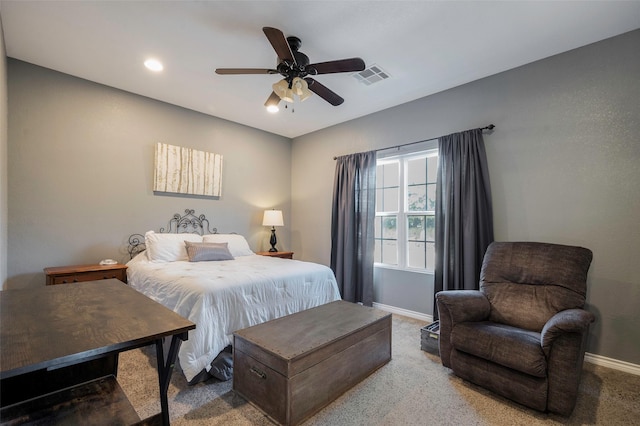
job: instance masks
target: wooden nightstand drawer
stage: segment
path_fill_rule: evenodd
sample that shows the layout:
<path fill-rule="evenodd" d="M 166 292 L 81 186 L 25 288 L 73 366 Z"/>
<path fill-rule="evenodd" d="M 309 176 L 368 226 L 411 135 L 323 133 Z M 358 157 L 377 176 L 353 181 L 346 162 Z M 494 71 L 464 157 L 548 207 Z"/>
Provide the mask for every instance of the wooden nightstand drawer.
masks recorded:
<path fill-rule="evenodd" d="M 45 268 L 44 270 L 46 277 L 46 285 L 53 285 L 98 280 L 109 279 L 114 278 L 126 283 L 127 279 L 126 272 L 127 266 L 119 264 L 113 265 L 81 265 Z"/>
<path fill-rule="evenodd" d="M 283 258 L 288 259 L 293 259 L 293 256 L 294 252 L 270 252 L 266 251 L 268 252 L 257 252 L 256 254 L 264 256 L 273 257 Z"/>

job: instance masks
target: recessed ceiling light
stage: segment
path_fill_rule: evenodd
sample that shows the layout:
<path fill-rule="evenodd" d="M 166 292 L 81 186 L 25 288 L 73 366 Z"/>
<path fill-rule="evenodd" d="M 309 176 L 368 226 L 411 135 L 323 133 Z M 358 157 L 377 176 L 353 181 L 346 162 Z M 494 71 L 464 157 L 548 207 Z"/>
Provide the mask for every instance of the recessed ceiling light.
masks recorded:
<path fill-rule="evenodd" d="M 163 70 L 163 66 L 161 62 L 155 59 L 147 59 L 144 63 L 144 64 L 148 69 L 153 71 L 158 72 Z"/>

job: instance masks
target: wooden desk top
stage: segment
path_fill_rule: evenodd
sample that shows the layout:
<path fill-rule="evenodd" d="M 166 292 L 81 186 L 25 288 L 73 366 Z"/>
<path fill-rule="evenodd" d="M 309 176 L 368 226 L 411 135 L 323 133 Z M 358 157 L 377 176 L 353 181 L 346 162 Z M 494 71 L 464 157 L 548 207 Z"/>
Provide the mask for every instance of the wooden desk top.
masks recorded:
<path fill-rule="evenodd" d="M 146 345 L 159 338 L 184 333 L 195 328 L 194 324 L 116 279 L 110 279 L 23 290 L 0 290 L 0 378 L 6 378 L 45 368 L 64 366 L 104 354 L 118 352 Z"/>

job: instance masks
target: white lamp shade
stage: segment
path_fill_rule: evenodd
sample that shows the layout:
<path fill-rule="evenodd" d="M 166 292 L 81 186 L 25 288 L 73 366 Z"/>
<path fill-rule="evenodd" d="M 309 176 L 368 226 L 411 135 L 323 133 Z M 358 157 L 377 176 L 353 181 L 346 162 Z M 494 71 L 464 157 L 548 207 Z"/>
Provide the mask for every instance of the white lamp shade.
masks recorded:
<path fill-rule="evenodd" d="M 281 99 L 286 102 L 293 103 L 294 101 L 293 95 L 293 91 L 290 89 L 286 89 Z"/>
<path fill-rule="evenodd" d="M 301 101 L 305 100 L 312 95 L 310 91 L 309 91 L 307 82 L 299 77 L 295 77 L 292 82 L 292 89 L 294 94 L 298 96 Z"/>
<path fill-rule="evenodd" d="M 284 226 L 283 219 L 282 210 L 265 210 L 263 218 L 262 226 Z"/>
<path fill-rule="evenodd" d="M 282 79 L 272 85 L 272 87 L 273 91 L 281 97 L 284 91 L 288 88 L 288 84 L 285 79 Z"/>
<path fill-rule="evenodd" d="M 293 91 L 289 87 L 289 83 L 284 79 L 283 79 L 272 85 L 273 90 L 283 101 L 293 103 Z"/>

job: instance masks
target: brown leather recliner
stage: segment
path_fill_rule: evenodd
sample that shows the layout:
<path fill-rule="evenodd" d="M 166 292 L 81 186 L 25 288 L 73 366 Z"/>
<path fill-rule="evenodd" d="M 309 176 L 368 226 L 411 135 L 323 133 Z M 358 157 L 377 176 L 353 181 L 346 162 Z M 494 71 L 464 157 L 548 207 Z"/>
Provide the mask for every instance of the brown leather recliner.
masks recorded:
<path fill-rule="evenodd" d="M 488 248 L 484 257 L 480 280 L 480 290 L 459 290 L 438 292 L 436 298 L 440 321 L 440 354 L 443 365 L 450 368 L 458 376 L 533 409 L 552 412 L 566 416 L 570 415 L 575 405 L 584 355 L 584 349 L 588 328 L 595 318 L 593 314 L 583 309 L 585 303 L 587 274 L 592 258 L 592 252 L 586 248 L 534 242 L 494 242 Z"/>

